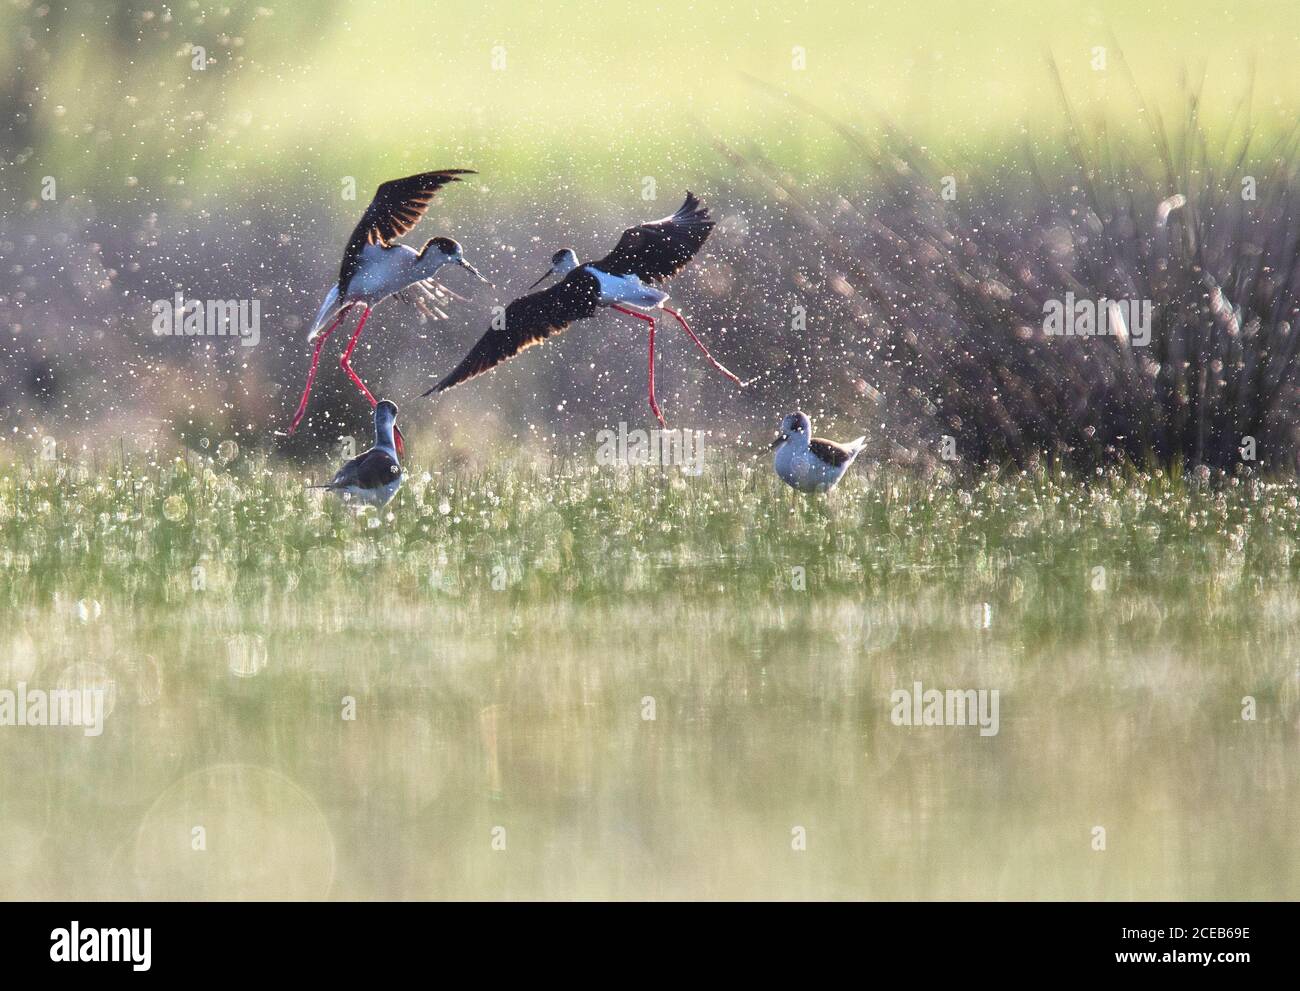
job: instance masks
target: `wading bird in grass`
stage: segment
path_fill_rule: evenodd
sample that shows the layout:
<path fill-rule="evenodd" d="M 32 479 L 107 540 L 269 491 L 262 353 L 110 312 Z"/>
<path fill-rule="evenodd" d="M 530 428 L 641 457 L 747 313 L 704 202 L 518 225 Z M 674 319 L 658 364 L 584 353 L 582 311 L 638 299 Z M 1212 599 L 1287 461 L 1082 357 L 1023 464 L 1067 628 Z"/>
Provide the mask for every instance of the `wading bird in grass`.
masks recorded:
<path fill-rule="evenodd" d="M 811 436 L 811 423 L 809 417 L 798 411 L 785 417 L 773 442 L 775 471 L 780 478 L 795 489 L 804 492 L 825 492 L 837 483 L 865 446 L 865 435 L 845 445 Z"/>
<path fill-rule="evenodd" d="M 612 252 L 597 261 L 580 264 L 574 251 L 566 247 L 553 256 L 550 269 L 530 287 L 530 291 L 554 274 L 562 280 L 547 289 L 517 298 L 506 308 L 502 325 L 489 330 L 452 372 L 422 395 L 426 396 L 451 388 L 485 372 L 531 346 L 565 330 L 573 322 L 593 316 L 599 307 L 607 307 L 646 323 L 649 331 L 649 404 L 661 424 L 667 427 L 655 397 L 655 317 L 643 311 L 661 309 L 676 319 L 714 367 L 738 385 L 746 384 L 714 358 L 679 313 L 665 305 L 670 295 L 652 286 L 676 274 L 692 259 L 715 226 L 707 208 L 689 191 L 682 207 L 674 215 L 627 229 Z"/>
<path fill-rule="evenodd" d="M 362 307 L 359 321 L 340 359 L 340 366 L 374 408 L 376 400 L 351 365 L 351 355 L 373 307 L 394 294 L 417 308 L 425 318 L 446 317 L 439 306 L 453 294 L 433 278 L 444 265 L 456 264 L 484 283 L 488 281 L 464 258 L 461 245 L 447 237 L 433 237 L 419 250 L 393 241 L 412 230 L 427 210 L 436 192 L 447 183 L 458 181 L 460 175 L 475 174 L 472 170 L 450 169 L 423 173 L 382 183 L 346 244 L 338 280 L 326 296 L 307 338 L 315 345 L 304 391 L 288 432 L 293 434 L 305 414 L 324 342 L 354 306 Z M 397 451 L 404 454 L 402 434 L 396 431 Z"/>
<path fill-rule="evenodd" d="M 386 505 L 396 493 L 402 482 L 402 471 L 395 442 L 395 421 L 399 409 L 389 399 L 377 402 L 374 410 L 375 442 L 373 447 L 343 465 L 328 484 L 309 487 L 325 489 L 349 497 L 354 501 L 378 507 Z"/>

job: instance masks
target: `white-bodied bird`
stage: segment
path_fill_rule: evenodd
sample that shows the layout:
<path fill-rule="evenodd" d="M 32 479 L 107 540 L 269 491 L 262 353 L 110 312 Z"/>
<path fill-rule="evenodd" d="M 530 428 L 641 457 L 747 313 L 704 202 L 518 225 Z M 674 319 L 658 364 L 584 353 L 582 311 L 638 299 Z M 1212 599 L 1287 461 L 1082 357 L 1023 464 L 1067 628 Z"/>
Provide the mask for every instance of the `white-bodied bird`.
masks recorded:
<path fill-rule="evenodd" d="M 349 497 L 355 501 L 378 507 L 386 505 L 394 496 L 401 485 L 403 474 L 395 444 L 395 425 L 398 409 L 389 399 L 377 402 L 374 410 L 375 432 L 375 445 L 362 454 L 348 461 L 326 485 L 311 487 L 324 489 Z"/>
<path fill-rule="evenodd" d="M 564 248 L 552 256 L 550 268 L 530 289 L 554 274 L 561 280 L 546 289 L 517 298 L 505 310 L 503 324 L 488 331 L 454 370 L 425 392 L 424 396 L 444 391 L 484 373 L 524 350 L 560 333 L 576 321 L 594 316 L 604 306 L 644 322 L 648 328 L 649 346 L 648 379 L 649 405 L 661 424 L 666 426 L 655 397 L 655 311 L 661 310 L 676 319 L 714 368 L 739 385 L 746 384 L 716 360 L 678 312 L 666 305 L 670 295 L 654 286 L 676 274 L 692 260 L 715 226 L 708 209 L 689 191 L 683 205 L 674 215 L 626 229 L 613 251 L 603 258 L 583 264 L 572 249 Z"/>
<path fill-rule="evenodd" d="M 373 307 L 394 294 L 414 305 L 426 317 L 445 317 L 440 307 L 451 293 L 433 278 L 444 265 L 456 264 L 484 283 L 488 282 L 464 257 L 461 245 L 448 237 L 434 237 L 419 250 L 393 241 L 414 228 L 441 187 L 474 171 L 459 168 L 422 173 L 382 183 L 348 241 L 337 282 L 329 291 L 308 334 L 308 342 L 315 345 L 305 388 L 288 432 L 293 435 L 306 411 L 322 348 L 327 338 L 355 305 L 362 307 L 361 317 L 340 359 L 340 366 L 374 408 L 377 401 L 350 364 L 351 355 Z M 396 432 L 397 450 L 403 452 L 401 431 Z"/>
<path fill-rule="evenodd" d="M 774 465 L 777 475 L 790 486 L 802 492 L 825 492 L 837 483 L 865 446 L 865 435 L 845 445 L 812 437 L 811 420 L 803 412 L 797 411 L 784 418 L 772 446 L 775 452 Z"/>

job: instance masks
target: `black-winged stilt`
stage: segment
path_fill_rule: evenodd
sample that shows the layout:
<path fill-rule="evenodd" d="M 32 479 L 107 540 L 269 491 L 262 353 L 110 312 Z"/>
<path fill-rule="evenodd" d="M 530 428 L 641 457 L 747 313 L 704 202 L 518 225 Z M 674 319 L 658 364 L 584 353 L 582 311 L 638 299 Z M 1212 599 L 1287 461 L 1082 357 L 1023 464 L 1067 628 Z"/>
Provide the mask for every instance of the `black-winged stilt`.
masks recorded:
<path fill-rule="evenodd" d="M 562 280 L 549 288 L 514 300 L 506 309 L 504 324 L 487 332 L 452 372 L 422 395 L 442 392 L 485 372 L 527 348 L 565 330 L 572 322 L 593 316 L 604 305 L 646 323 L 649 329 L 649 404 L 661 424 L 666 425 L 654 396 L 654 356 L 655 318 L 642 310 L 662 309 L 676 319 L 714 367 L 740 386 L 746 384 L 715 360 L 679 313 L 665 305 L 670 295 L 650 285 L 672 277 L 688 263 L 706 240 L 714 225 L 707 208 L 689 191 L 682 207 L 674 215 L 627 229 L 613 251 L 599 260 L 580 265 L 574 250 L 566 248 L 554 254 L 549 270 L 530 289 L 554 274 Z"/>
<path fill-rule="evenodd" d="M 785 417 L 773 442 L 775 471 L 780 478 L 795 489 L 805 492 L 825 492 L 836 484 L 865 446 L 865 435 L 845 445 L 811 436 L 811 421 L 805 414 L 797 411 Z"/>
<path fill-rule="evenodd" d="M 350 364 L 351 355 L 373 307 L 390 296 L 403 295 L 426 316 L 443 316 L 436 307 L 449 292 L 432 278 L 446 264 L 457 264 L 485 283 L 483 276 L 465 260 L 461 246 L 449 237 L 433 237 L 418 251 L 407 245 L 392 243 L 415 227 L 440 188 L 473 170 L 449 169 L 422 173 L 382 183 L 346 244 L 338 280 L 324 300 L 308 336 L 308 343 L 315 343 L 306 385 L 288 433 L 292 435 L 304 416 L 324 342 L 354 306 L 363 306 L 361 317 L 340 359 L 340 366 L 374 408 L 377 401 Z M 396 434 L 397 451 L 404 451 L 400 429 Z"/>
<path fill-rule="evenodd" d="M 388 504 L 402 483 L 402 471 L 395 443 L 395 425 L 398 409 L 389 399 L 377 402 L 374 410 L 375 442 L 373 447 L 343 465 L 328 484 L 310 487 L 324 489 L 349 496 L 356 501 L 379 507 Z"/>

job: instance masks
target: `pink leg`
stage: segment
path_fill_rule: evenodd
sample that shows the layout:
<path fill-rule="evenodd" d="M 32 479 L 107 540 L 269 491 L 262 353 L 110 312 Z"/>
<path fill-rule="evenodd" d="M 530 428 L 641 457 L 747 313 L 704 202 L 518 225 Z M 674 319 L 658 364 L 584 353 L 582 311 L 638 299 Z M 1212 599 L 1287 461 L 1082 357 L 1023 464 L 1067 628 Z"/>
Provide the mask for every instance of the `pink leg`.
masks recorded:
<path fill-rule="evenodd" d="M 713 357 L 705 346 L 694 333 L 679 313 L 665 306 L 661 306 L 665 311 L 675 318 L 703 353 L 709 362 L 720 372 L 737 384 L 742 386 L 745 384 L 733 373 L 715 359 Z"/>
<path fill-rule="evenodd" d="M 316 342 L 304 391 L 288 432 L 291 436 L 294 433 L 305 413 L 317 371 L 321 350 L 326 340 L 350 310 L 351 306 L 345 306 L 333 323 L 321 333 Z"/>
<path fill-rule="evenodd" d="M 377 401 L 361 379 L 355 372 L 350 363 L 350 359 L 359 337 L 370 314 L 371 308 L 367 306 L 363 311 L 361 318 L 340 359 L 340 366 L 359 389 L 369 402 L 372 408 L 377 405 Z"/>
<path fill-rule="evenodd" d="M 371 312 L 371 308 L 367 306 L 340 360 L 340 366 L 359 389 L 369 402 L 372 408 L 377 405 L 377 401 L 363 381 L 351 366 L 350 359 L 363 328 Z M 404 442 L 400 429 L 394 426 L 394 438 L 399 456 L 404 457 Z"/>
<path fill-rule="evenodd" d="M 612 309 L 644 321 L 649 325 L 648 389 L 650 406 L 662 426 L 667 429 L 666 423 L 658 406 L 655 395 L 655 378 L 654 367 L 655 355 L 654 350 L 655 320 L 648 315 L 613 304 Z"/>

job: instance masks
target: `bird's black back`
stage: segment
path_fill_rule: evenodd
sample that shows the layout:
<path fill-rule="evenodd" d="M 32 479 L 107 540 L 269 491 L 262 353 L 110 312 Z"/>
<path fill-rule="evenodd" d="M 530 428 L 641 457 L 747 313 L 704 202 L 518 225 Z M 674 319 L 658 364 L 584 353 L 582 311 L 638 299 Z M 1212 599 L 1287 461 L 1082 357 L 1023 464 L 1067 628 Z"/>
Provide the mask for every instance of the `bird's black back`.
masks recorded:
<path fill-rule="evenodd" d="M 379 489 L 393 481 L 400 475 L 401 470 L 399 462 L 387 451 L 374 447 L 345 463 L 336 474 L 327 487 L 333 489 L 339 489 L 353 486 L 363 489 Z"/>
<path fill-rule="evenodd" d="M 809 444 L 811 450 L 814 455 L 827 464 L 838 467 L 850 460 L 854 452 L 834 442 L 818 438 L 811 438 Z"/>

